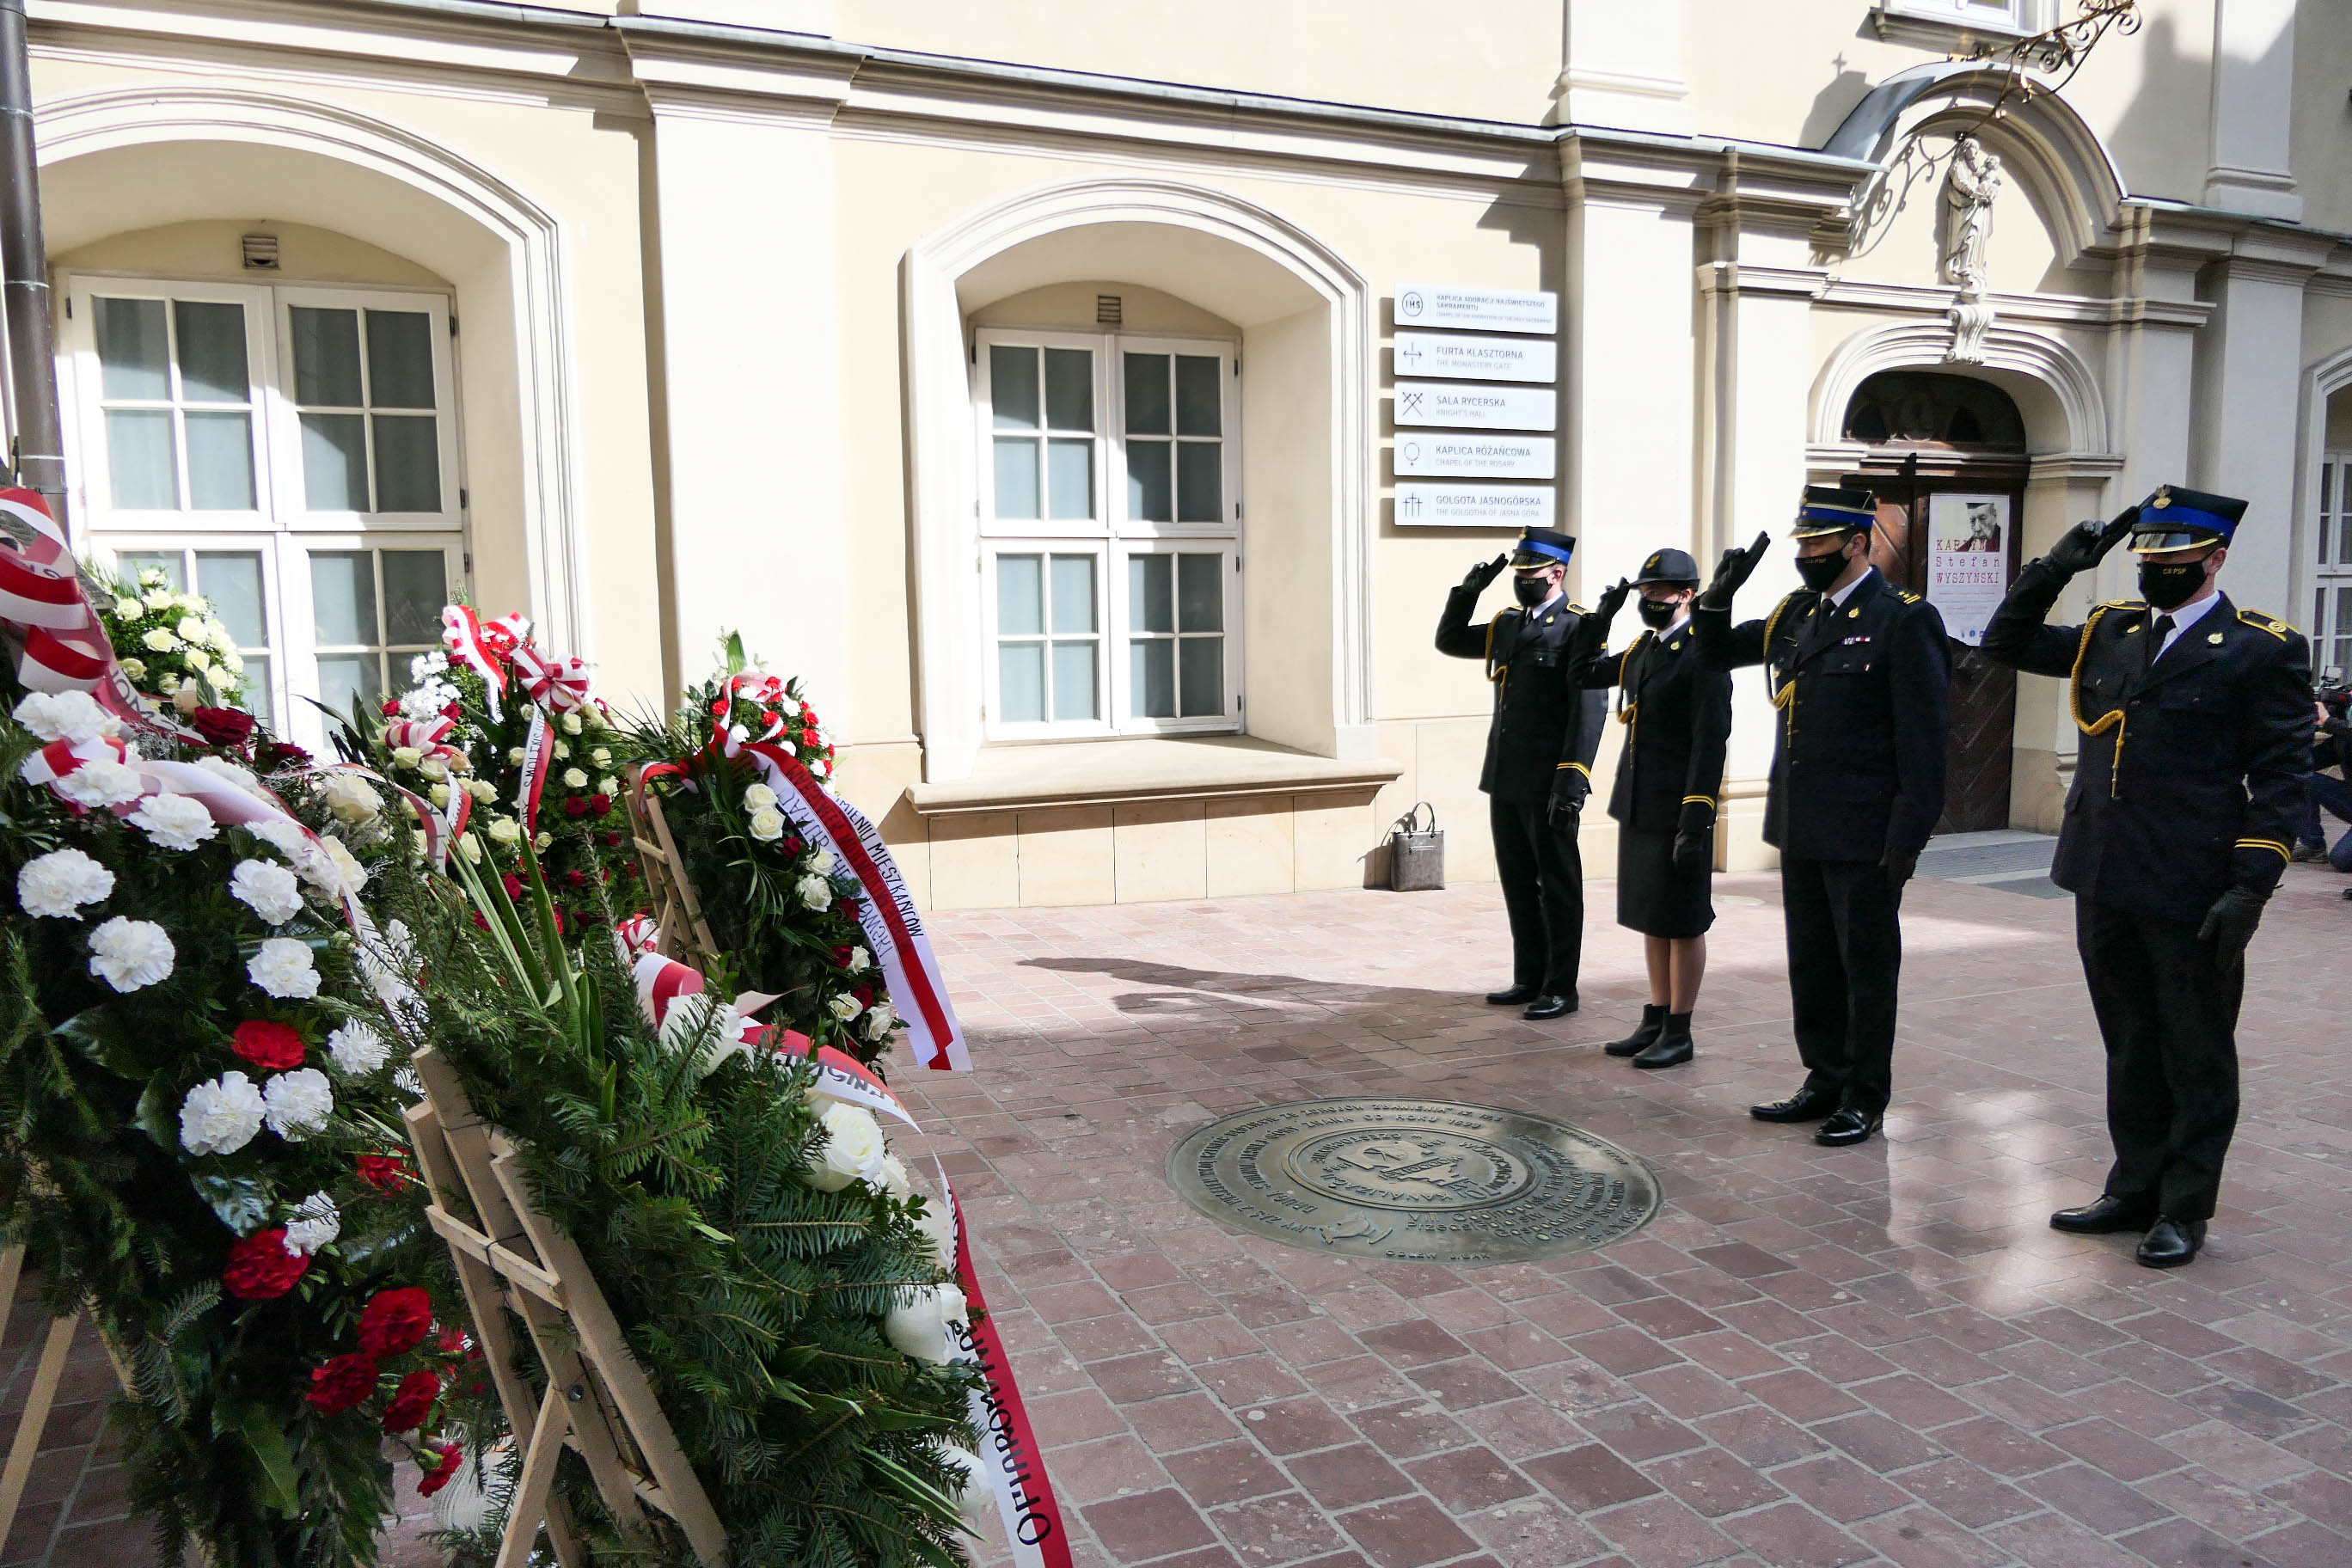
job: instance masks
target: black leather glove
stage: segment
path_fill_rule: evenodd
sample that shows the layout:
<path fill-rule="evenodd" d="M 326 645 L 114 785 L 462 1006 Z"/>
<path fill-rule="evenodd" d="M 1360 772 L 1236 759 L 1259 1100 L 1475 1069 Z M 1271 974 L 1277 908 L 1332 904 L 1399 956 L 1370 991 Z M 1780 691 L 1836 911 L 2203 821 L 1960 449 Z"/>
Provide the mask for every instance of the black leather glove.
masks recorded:
<path fill-rule="evenodd" d="M 1759 533 L 1752 544 L 1744 550 L 1737 548 L 1726 551 L 1721 557 L 1713 577 L 1697 601 L 1700 605 L 1711 609 L 1728 609 L 1738 590 L 1752 574 L 1769 545 L 1769 533 Z"/>
<path fill-rule="evenodd" d="M 2054 544 L 2043 559 L 2050 567 L 2071 575 L 2093 569 L 2130 531 L 2141 513 L 2136 504 L 2105 524 L 2088 521 L 2077 523 Z"/>
<path fill-rule="evenodd" d="M 1507 555 L 1499 554 L 1491 561 L 1480 563 L 1473 566 L 1462 581 L 1461 587 L 1475 594 L 1481 594 L 1507 568 Z"/>
<path fill-rule="evenodd" d="M 1713 808 L 1696 802 L 1687 802 L 1682 806 L 1672 852 L 1673 865 L 1677 871 L 1686 875 L 1696 874 L 1710 868 L 1713 860 L 1715 812 Z"/>
<path fill-rule="evenodd" d="M 1901 855 L 1890 849 L 1882 860 L 1881 868 L 1890 890 L 1899 892 L 1916 873 L 1918 853 L 1915 851 L 1907 855 Z"/>
<path fill-rule="evenodd" d="M 1590 794 L 1590 781 L 1582 770 L 1569 765 L 1557 769 L 1548 801 L 1547 813 L 1551 825 L 1557 828 L 1573 828 L 1580 819 L 1580 812 Z"/>
<path fill-rule="evenodd" d="M 2199 940 L 2214 943 L 2217 967 L 2226 974 L 2242 966 L 2244 953 L 2257 929 L 2268 895 L 2241 883 L 2226 890 L 2210 909 L 2199 931 Z"/>
<path fill-rule="evenodd" d="M 1590 618 L 1596 620 L 1604 627 L 1614 618 L 1633 592 L 1630 581 L 1621 578 L 1617 583 L 1604 591 L 1591 614 Z"/>

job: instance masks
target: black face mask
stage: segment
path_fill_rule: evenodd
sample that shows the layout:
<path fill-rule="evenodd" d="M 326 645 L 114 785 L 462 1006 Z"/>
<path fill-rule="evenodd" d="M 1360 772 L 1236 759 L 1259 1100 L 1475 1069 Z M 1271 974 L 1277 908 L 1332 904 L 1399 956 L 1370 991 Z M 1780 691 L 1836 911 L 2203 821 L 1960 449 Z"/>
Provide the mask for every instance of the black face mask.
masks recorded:
<path fill-rule="evenodd" d="M 1530 608 L 1540 605 L 1552 595 L 1552 584 L 1549 578 L 1541 575 L 1519 574 L 1514 579 L 1514 592 L 1518 604 Z"/>
<path fill-rule="evenodd" d="M 1795 561 L 1796 568 L 1804 585 L 1809 589 L 1819 592 L 1828 590 L 1851 564 L 1849 559 L 1842 551 L 1813 556 L 1798 556 Z"/>
<path fill-rule="evenodd" d="M 2160 611 L 2169 611 L 2184 604 L 2196 595 L 2207 580 L 2205 557 L 2188 562 L 2158 563 L 2142 560 L 2137 570 L 2142 598 Z"/>
<path fill-rule="evenodd" d="M 1636 605 L 1637 613 L 1644 625 L 1654 629 L 1663 630 L 1673 623 L 1680 608 L 1678 601 L 1660 601 L 1643 597 Z"/>

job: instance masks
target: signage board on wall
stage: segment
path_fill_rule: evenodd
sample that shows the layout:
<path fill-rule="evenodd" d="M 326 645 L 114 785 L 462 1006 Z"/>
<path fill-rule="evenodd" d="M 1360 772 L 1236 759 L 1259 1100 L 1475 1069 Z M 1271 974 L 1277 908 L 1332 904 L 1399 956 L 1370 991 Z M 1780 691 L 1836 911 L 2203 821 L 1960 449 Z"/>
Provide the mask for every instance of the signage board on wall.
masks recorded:
<path fill-rule="evenodd" d="M 1510 291 L 1462 287 L 1406 283 L 1399 285 L 1394 302 L 1396 325 L 1401 328 L 1426 327 L 1486 331 L 1554 333 L 1558 326 L 1558 293 L 1550 291 Z"/>
<path fill-rule="evenodd" d="M 1943 617 L 1948 636 L 1969 646 L 1980 646 L 1986 623 L 2008 593 L 2011 498 L 2004 494 L 1951 493 L 1932 494 L 1927 510 L 1929 541 L 1927 596 Z"/>
<path fill-rule="evenodd" d="M 1399 380 L 1394 386 L 1394 422 L 1399 427 L 1425 426 L 1504 430 L 1553 431 L 1557 424 L 1557 394 L 1549 388 L 1467 385 Z"/>
<path fill-rule="evenodd" d="M 1499 530 L 1552 526 L 1556 514 L 1554 487 L 1548 485 L 1501 485 L 1428 483 L 1399 483 L 1395 489 L 1395 524 L 1401 527 L 1464 527 Z"/>
<path fill-rule="evenodd" d="M 1473 436 L 1408 430 L 1398 433 L 1393 448 L 1397 478 L 1434 477 L 1549 480 L 1556 477 L 1556 440 L 1549 436 Z"/>
<path fill-rule="evenodd" d="M 1486 381 L 1552 383 L 1557 377 L 1557 343 L 1548 339 L 1398 331 L 1393 345 L 1393 369 L 1398 376 L 1423 376 Z"/>

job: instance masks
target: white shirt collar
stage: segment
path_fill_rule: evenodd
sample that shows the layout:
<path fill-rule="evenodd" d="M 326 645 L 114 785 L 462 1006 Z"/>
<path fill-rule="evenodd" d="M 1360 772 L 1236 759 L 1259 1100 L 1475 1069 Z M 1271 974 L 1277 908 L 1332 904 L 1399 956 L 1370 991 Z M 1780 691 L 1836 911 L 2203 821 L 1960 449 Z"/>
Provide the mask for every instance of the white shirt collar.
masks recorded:
<path fill-rule="evenodd" d="M 2182 637 L 2192 626 L 2221 602 L 2222 595 L 2218 589 L 2213 593 L 2171 611 L 2159 611 L 2154 605 L 2149 606 L 2151 627 L 2157 616 L 2169 615 L 2174 626 L 2157 650 L 2156 657 L 2159 657 Z"/>
<path fill-rule="evenodd" d="M 1557 590 L 1540 604 L 1527 612 L 1531 619 L 1539 618 L 1563 602 L 1565 595 L 1563 588 Z"/>
<path fill-rule="evenodd" d="M 1847 599 L 1876 572 L 1874 565 L 1856 577 L 1843 588 L 1826 595 L 1827 602 L 1833 607 L 1843 607 Z"/>

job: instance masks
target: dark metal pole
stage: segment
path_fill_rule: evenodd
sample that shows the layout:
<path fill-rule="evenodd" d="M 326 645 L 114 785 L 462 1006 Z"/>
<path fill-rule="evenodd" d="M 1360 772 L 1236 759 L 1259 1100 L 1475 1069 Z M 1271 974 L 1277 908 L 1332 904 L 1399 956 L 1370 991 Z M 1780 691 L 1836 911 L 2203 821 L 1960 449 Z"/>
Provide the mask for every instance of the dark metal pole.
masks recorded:
<path fill-rule="evenodd" d="M 54 327 L 41 213 L 24 0 L 0 0 L 0 273 L 16 431 L 16 481 L 41 493 L 61 525 L 67 518 L 65 473 L 56 377 Z"/>

